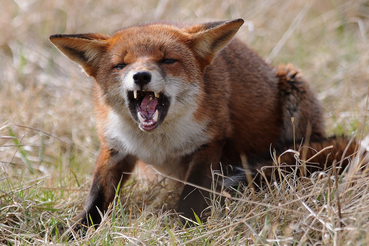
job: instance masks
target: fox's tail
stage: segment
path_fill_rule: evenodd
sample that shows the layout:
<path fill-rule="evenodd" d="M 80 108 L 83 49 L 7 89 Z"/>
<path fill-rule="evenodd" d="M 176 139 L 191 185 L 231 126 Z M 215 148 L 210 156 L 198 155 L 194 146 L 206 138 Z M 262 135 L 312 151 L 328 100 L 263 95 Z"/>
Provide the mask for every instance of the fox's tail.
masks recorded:
<path fill-rule="evenodd" d="M 298 144 L 288 144 L 283 147 L 276 150 L 267 158 L 252 159 L 248 160 L 244 157 L 243 168 L 236 168 L 231 175 L 224 179 L 224 187 L 236 187 L 242 184 L 244 185 L 252 182 L 259 185 L 266 181 L 277 180 L 281 178 L 280 172 L 284 173 L 289 172 L 295 172 L 299 176 L 309 176 L 314 172 L 331 170 L 335 171 L 339 174 L 348 168 L 355 168 L 357 171 L 364 166 L 369 163 L 369 153 L 358 143 L 354 140 L 346 137 L 338 137 L 335 136 L 327 138 L 319 139 L 314 139 L 307 143 L 302 142 Z"/>

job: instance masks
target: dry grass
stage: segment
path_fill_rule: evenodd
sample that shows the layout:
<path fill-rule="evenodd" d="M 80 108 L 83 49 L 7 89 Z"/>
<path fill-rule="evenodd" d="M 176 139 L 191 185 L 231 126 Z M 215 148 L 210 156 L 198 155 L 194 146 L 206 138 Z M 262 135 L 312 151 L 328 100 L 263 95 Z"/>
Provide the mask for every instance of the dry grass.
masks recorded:
<path fill-rule="evenodd" d="M 368 113 L 369 73 L 369 2 L 359 0 L 351 1 L 325 1 L 279 0 L 247 1 L 223 0 L 207 1 L 191 0 L 178 2 L 165 0 L 82 1 L 2 0 L 0 12 L 0 243 L 17 245 L 58 243 L 65 242 L 57 230 L 58 225 L 70 225 L 72 219 L 84 204 L 98 147 L 90 95 L 91 80 L 84 75 L 77 66 L 59 53 L 48 41 L 48 36 L 56 33 L 111 32 L 123 26 L 159 19 L 191 22 L 195 23 L 212 20 L 242 17 L 249 21 L 237 35 L 273 64 L 292 62 L 301 69 L 316 91 L 324 106 L 328 133 L 356 135 L 361 140 L 369 133 Z M 128 244 L 146 245 L 151 244 L 199 245 L 272 244 L 314 245 L 323 244 L 346 245 L 367 245 L 369 241 L 369 211 L 368 174 L 353 170 L 341 180 L 326 172 L 297 180 L 293 175 L 286 176 L 283 182 L 270 184 L 258 192 L 248 190 L 234 198 L 227 198 L 224 207 L 215 199 L 208 211 L 207 223 L 188 229 L 178 229 L 171 216 L 176 194 L 164 181 L 149 186 L 134 178 L 123 188 L 123 195 L 116 202 L 112 214 L 97 231 L 89 231 L 87 237 L 74 241 L 75 244 L 123 245 Z"/>

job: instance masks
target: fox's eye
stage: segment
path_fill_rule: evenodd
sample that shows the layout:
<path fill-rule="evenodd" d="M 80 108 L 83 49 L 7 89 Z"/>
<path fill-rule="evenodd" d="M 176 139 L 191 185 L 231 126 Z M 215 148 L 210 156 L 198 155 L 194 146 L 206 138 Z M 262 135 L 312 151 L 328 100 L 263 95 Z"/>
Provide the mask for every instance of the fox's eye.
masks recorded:
<path fill-rule="evenodd" d="M 123 63 L 121 63 L 114 66 L 114 68 L 118 70 L 120 70 L 124 68 L 124 66 L 125 68 L 127 64 Z"/>
<path fill-rule="evenodd" d="M 163 58 L 162 63 L 167 64 L 172 64 L 176 62 L 178 60 L 172 59 L 164 59 Z"/>

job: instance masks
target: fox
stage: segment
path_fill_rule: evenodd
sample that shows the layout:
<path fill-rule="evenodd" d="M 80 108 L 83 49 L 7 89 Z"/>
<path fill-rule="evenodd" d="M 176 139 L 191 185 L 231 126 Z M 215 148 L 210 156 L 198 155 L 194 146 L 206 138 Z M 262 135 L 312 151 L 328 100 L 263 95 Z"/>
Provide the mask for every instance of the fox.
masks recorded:
<path fill-rule="evenodd" d="M 212 174 L 233 167 L 238 170 L 244 167 L 240 156 L 246 155 L 248 168 L 254 176 L 260 169 L 273 163 L 270 153 L 271 148 L 281 153 L 297 142 L 305 142 L 309 149 L 304 154 L 314 165 L 310 171 L 320 170 L 336 161 L 342 161 L 341 166 L 347 165 L 357 149 L 356 143 L 345 137 L 326 137 L 322 106 L 300 71 L 291 64 L 274 67 L 265 61 L 235 35 L 244 22 L 242 18 L 198 24 L 155 22 L 125 27 L 110 35 L 94 33 L 80 34 L 56 34 L 50 36 L 50 41 L 67 57 L 81 66 L 85 73 L 94 79 L 92 90 L 97 130 L 100 142 L 100 151 L 94 167 L 91 187 L 83 210 L 78 217 L 81 225 L 89 226 L 101 224 L 101 213 L 106 213 L 115 196 L 117 187 L 122 187 L 129 178 L 138 161 L 150 164 L 162 173 L 183 181 L 184 185 L 175 211 L 183 218 L 193 220 L 207 208 L 212 186 Z M 285 155 L 283 162 L 294 163 L 294 157 Z M 237 180 L 246 180 L 245 173 L 241 178 L 238 173 Z M 296 150 L 303 156 L 303 148 Z M 320 150 L 325 153 L 316 156 Z"/>

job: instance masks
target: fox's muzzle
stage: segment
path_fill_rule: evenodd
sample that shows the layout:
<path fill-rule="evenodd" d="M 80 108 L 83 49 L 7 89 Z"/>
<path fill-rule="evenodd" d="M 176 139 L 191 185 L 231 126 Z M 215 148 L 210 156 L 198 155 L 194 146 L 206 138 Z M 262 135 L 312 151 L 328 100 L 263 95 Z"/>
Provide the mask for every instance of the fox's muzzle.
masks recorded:
<path fill-rule="evenodd" d="M 151 82 L 151 77 L 152 77 L 150 72 L 146 71 L 138 71 L 133 75 L 133 79 L 134 83 L 140 86 L 141 90 L 142 90 L 145 85 Z"/>

